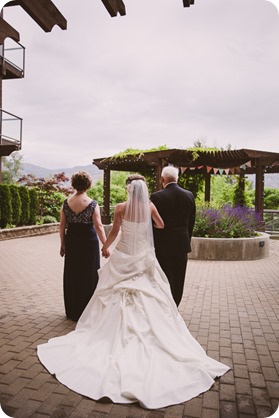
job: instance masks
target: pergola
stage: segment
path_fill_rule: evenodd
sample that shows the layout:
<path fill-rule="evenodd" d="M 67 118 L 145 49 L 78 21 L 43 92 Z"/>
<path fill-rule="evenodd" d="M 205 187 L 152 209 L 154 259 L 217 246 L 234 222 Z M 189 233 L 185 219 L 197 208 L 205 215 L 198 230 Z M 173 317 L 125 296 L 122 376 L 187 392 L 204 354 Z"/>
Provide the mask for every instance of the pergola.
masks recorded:
<path fill-rule="evenodd" d="M 246 174 L 255 174 L 255 210 L 263 214 L 264 173 L 279 173 L 279 153 L 247 149 L 223 151 L 197 150 L 170 149 L 161 151 L 143 152 L 136 154 L 126 155 L 122 157 L 117 156 L 113 157 L 93 159 L 93 164 L 104 171 L 104 204 L 102 220 L 105 225 L 111 223 L 110 208 L 110 171 L 124 171 L 131 172 L 148 173 L 155 177 L 155 191 L 161 188 L 160 181 L 161 171 L 164 166 L 169 165 L 173 165 L 179 167 L 183 173 L 186 170 L 194 174 L 203 174 L 205 179 L 205 201 L 210 202 L 210 194 L 211 174 L 236 174 L 244 176 Z"/>
<path fill-rule="evenodd" d="M 121 0 L 102 0 L 102 2 L 106 8 L 111 17 L 114 17 L 118 15 L 119 13 L 121 16 L 125 16 L 126 14 L 126 8 L 124 2 Z M 183 6 L 185 7 L 189 7 L 194 4 L 194 0 L 182 0 L 183 2 Z"/>

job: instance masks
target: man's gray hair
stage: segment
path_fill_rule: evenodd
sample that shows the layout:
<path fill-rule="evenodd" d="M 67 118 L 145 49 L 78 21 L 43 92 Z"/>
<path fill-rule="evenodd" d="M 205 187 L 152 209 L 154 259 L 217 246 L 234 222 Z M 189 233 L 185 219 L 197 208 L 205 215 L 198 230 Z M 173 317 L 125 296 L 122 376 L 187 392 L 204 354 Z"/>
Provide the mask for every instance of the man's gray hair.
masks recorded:
<path fill-rule="evenodd" d="M 177 182 L 178 178 L 179 172 L 178 168 L 173 166 L 165 166 L 162 171 L 161 176 L 169 181 L 173 181 Z"/>

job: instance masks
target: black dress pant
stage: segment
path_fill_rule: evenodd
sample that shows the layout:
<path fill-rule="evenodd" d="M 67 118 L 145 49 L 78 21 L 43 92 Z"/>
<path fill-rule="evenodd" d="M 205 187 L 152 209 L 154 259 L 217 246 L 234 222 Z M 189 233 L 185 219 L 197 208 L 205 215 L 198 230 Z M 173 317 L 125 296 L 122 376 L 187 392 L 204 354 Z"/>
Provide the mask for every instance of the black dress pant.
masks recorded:
<path fill-rule="evenodd" d="M 170 284 L 171 292 L 175 302 L 177 306 L 178 306 L 182 298 L 184 287 L 185 277 L 188 257 L 187 253 L 182 255 L 173 255 L 175 256 L 161 255 L 156 253 L 156 256 L 160 265 L 162 269 L 166 275 Z"/>

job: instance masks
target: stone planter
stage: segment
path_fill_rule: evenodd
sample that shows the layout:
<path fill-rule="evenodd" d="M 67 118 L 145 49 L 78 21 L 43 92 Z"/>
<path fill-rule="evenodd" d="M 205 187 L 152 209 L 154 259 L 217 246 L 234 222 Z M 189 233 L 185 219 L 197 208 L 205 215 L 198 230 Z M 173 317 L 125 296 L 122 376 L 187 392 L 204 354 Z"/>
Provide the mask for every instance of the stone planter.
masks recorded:
<path fill-rule="evenodd" d="M 222 260 L 226 261 L 241 260 L 258 260 L 269 256 L 269 245 L 270 235 L 261 232 L 259 236 L 248 238 L 210 238 L 192 237 L 191 245 L 192 247 L 192 252 L 188 254 L 189 259 L 204 260 Z"/>

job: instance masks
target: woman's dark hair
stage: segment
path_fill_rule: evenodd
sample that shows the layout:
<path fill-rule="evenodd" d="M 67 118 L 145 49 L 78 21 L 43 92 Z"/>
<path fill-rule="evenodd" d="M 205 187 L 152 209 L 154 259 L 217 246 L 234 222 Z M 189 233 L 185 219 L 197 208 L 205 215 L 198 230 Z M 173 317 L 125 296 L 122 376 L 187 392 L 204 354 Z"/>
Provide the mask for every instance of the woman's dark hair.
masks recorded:
<path fill-rule="evenodd" d="M 145 183 L 146 181 L 145 177 L 139 174 L 134 174 L 129 176 L 128 176 L 126 180 L 126 185 L 131 183 L 134 180 L 143 180 Z"/>
<path fill-rule="evenodd" d="M 82 171 L 80 171 L 72 175 L 71 179 L 71 183 L 73 188 L 78 191 L 84 191 L 88 190 L 91 186 L 92 182 L 92 179 L 88 172 Z"/>

